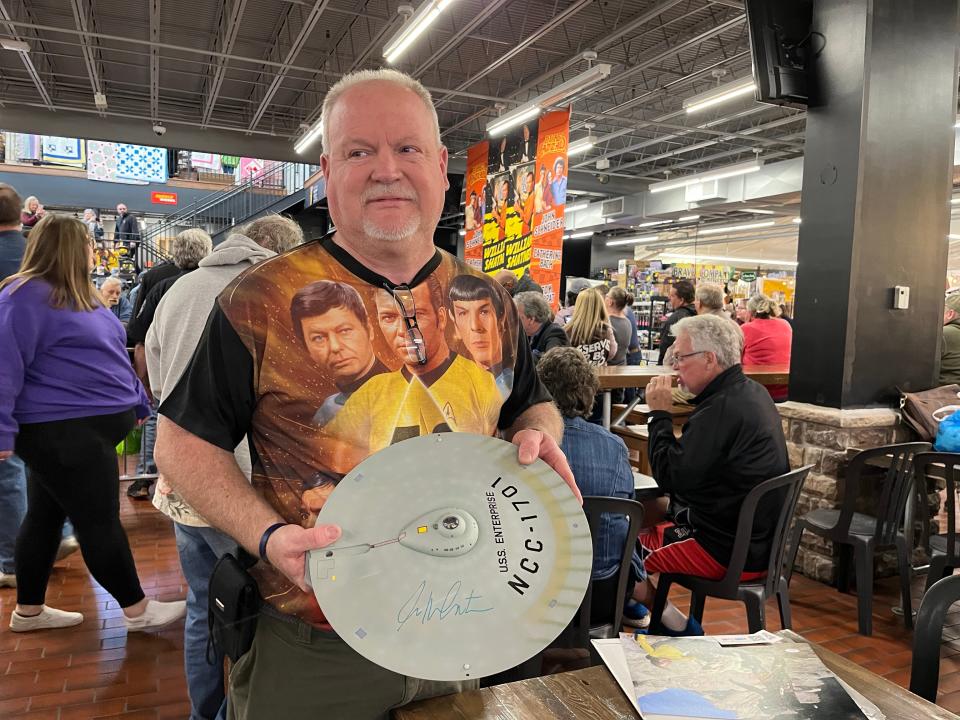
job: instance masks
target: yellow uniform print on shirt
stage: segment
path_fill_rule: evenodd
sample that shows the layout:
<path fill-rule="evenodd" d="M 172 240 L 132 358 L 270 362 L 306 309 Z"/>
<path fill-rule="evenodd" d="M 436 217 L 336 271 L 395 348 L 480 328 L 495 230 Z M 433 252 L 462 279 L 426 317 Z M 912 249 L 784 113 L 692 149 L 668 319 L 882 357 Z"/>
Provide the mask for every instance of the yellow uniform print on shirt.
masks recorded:
<path fill-rule="evenodd" d="M 493 376 L 477 364 L 451 352 L 450 358 L 427 376 L 411 375 L 403 369 L 375 376 L 353 393 L 333 420 L 325 429 L 325 434 L 355 443 L 360 438 L 369 438 L 368 452 L 372 453 L 403 440 L 436 432 L 469 432 L 487 435 L 494 434 L 502 402 Z"/>

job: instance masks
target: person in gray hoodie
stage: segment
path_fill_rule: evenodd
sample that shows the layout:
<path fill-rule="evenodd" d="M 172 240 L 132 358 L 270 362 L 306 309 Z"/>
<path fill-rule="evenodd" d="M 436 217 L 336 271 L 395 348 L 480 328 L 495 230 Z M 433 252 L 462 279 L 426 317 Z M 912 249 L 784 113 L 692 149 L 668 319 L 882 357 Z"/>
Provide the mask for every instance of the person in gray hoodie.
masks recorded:
<path fill-rule="evenodd" d="M 151 389 L 158 402 L 172 390 L 191 360 L 209 315 L 221 291 L 240 273 L 303 242 L 303 232 L 293 220 L 277 215 L 268 215 L 252 222 L 231 235 L 200 262 L 196 270 L 178 279 L 160 301 L 146 338 L 146 360 Z M 208 583 L 215 564 L 224 553 L 238 551 L 234 540 L 210 526 L 202 517 L 171 489 L 161 475 L 153 501 L 155 506 L 174 521 L 178 552 L 183 573 L 189 587 L 184 635 L 185 669 L 191 705 L 191 720 L 224 718 L 226 706 L 223 679 L 223 657 L 217 657 L 213 666 L 206 662 L 208 636 L 207 617 Z M 251 471 L 249 446 L 245 437 L 234 451 L 237 461 L 249 479 Z"/>

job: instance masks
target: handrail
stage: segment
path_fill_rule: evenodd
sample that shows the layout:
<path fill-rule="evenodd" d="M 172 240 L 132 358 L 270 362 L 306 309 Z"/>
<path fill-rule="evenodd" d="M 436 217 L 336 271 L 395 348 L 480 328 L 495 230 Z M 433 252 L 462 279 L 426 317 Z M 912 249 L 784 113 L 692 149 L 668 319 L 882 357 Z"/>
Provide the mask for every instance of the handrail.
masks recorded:
<path fill-rule="evenodd" d="M 235 186 L 212 192 L 198 199 L 182 210 L 169 216 L 162 222 L 149 228 L 142 236 L 143 241 L 149 241 L 156 247 L 160 237 L 172 235 L 186 227 L 202 227 L 212 235 L 240 222 L 276 201 L 277 196 L 269 192 L 271 188 L 287 190 L 284 195 L 291 194 L 303 189 L 304 180 L 311 175 L 306 166 L 298 176 L 295 169 L 303 163 L 286 162 L 277 164 Z M 287 183 L 288 174 L 294 181 Z"/>

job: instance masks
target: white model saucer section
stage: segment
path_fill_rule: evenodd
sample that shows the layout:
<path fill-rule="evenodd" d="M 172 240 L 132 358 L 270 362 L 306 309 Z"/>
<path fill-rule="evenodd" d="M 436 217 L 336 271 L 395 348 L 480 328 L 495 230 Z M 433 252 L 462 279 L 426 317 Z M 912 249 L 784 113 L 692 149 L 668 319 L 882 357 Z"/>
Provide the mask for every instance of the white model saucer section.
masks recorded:
<path fill-rule="evenodd" d="M 539 459 L 526 467 L 517 461 L 517 447 L 500 439 L 462 433 L 444 433 L 410 439 L 389 447 L 368 458 L 340 481 L 316 521 L 341 525 L 344 534 L 335 545 L 309 553 L 309 575 L 319 603 L 330 624 L 344 640 L 366 658 L 397 673 L 432 680 L 458 680 L 483 677 L 508 669 L 535 655 L 556 638 L 575 615 L 588 584 L 592 561 L 592 544 L 588 524 L 578 501 L 559 475 Z"/>

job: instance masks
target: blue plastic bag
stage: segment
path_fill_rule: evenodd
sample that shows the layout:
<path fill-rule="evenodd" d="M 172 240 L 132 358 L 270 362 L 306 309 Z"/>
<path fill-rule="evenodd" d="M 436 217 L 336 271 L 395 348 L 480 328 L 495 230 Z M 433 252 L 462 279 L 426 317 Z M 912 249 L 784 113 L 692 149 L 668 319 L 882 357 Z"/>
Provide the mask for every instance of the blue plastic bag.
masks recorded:
<path fill-rule="evenodd" d="M 960 406 L 951 405 L 939 409 L 933 413 L 934 419 L 938 421 L 938 430 L 934 444 L 934 450 L 941 452 L 960 452 L 960 411 Z"/>

